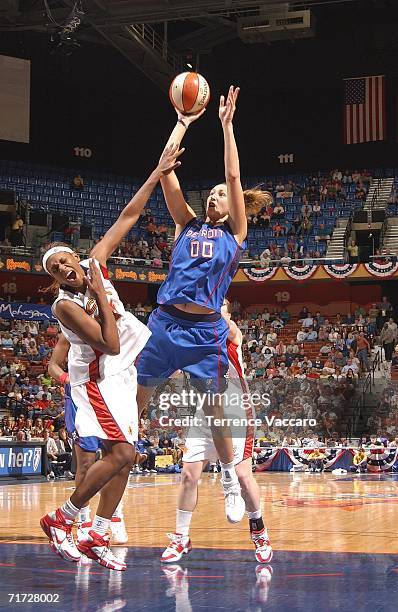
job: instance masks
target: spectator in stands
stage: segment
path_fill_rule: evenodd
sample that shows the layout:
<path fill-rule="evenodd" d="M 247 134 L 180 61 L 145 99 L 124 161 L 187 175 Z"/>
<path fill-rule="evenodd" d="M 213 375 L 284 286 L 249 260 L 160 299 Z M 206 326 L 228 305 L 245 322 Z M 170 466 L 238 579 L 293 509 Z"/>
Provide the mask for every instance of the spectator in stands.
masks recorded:
<path fill-rule="evenodd" d="M 318 201 L 315 201 L 313 207 L 312 206 L 312 211 L 315 217 L 319 217 L 321 214 L 321 207 Z"/>
<path fill-rule="evenodd" d="M 11 226 L 11 232 L 10 239 L 12 247 L 16 247 L 24 245 L 24 237 L 23 233 L 24 227 L 24 222 L 21 217 L 21 216 L 17 214 L 15 219 Z"/>
<path fill-rule="evenodd" d="M 349 262 L 352 263 L 358 263 L 359 259 L 359 248 L 356 243 L 354 239 L 352 239 L 348 247 L 347 248 L 349 255 Z"/>
<path fill-rule="evenodd" d="M 261 266 L 265 268 L 270 266 L 271 260 L 271 254 L 269 249 L 267 248 L 261 253 L 260 258 L 260 262 Z"/>
<path fill-rule="evenodd" d="M 73 178 L 72 182 L 71 187 L 73 189 L 83 190 L 84 188 L 84 181 L 80 174 L 78 174 Z"/>
<path fill-rule="evenodd" d="M 301 224 L 301 233 L 304 234 L 308 234 L 311 232 L 312 226 L 309 217 L 303 217 Z"/>
<path fill-rule="evenodd" d="M 360 332 L 356 339 L 357 346 L 356 351 L 356 355 L 360 361 L 362 367 L 366 372 L 370 371 L 370 361 L 369 363 L 370 346 L 368 341 L 365 337 L 364 332 Z"/>
<path fill-rule="evenodd" d="M 274 237 L 279 237 L 286 234 L 285 233 L 286 229 L 283 223 L 279 221 L 273 227 L 273 233 Z"/>
<path fill-rule="evenodd" d="M 301 320 L 302 327 L 307 328 L 312 328 L 314 324 L 314 320 L 310 312 L 307 312 L 307 313 L 306 317 Z"/>
<path fill-rule="evenodd" d="M 274 207 L 272 216 L 275 218 L 279 219 L 284 217 L 285 213 L 285 210 L 281 203 L 276 203 L 275 207 Z"/>
<path fill-rule="evenodd" d="M 392 306 L 387 297 L 383 296 L 381 301 L 378 306 L 380 313 L 379 312 L 380 318 L 380 319 L 378 323 L 378 327 L 381 328 L 381 327 L 384 323 L 390 316 L 392 312 Z"/>
<path fill-rule="evenodd" d="M 324 223 L 320 223 L 317 233 L 315 237 L 315 240 L 320 241 L 328 241 L 330 238 L 329 230 L 326 227 Z"/>
<path fill-rule="evenodd" d="M 298 343 L 302 343 L 306 341 L 308 334 L 305 327 L 302 328 L 302 329 L 297 332 L 297 334 L 296 339 Z"/>
<path fill-rule="evenodd" d="M 288 266 L 291 262 L 292 260 L 287 250 L 285 250 L 284 253 L 280 259 L 280 264 L 283 266 Z"/>
<path fill-rule="evenodd" d="M 388 322 L 386 322 L 383 327 L 380 337 L 381 342 L 384 349 L 385 359 L 388 363 L 392 361 L 392 356 L 395 344 L 397 340 L 397 335 L 396 324 L 393 325 Z"/>
<path fill-rule="evenodd" d="M 306 342 L 316 342 L 317 340 L 317 331 L 311 327 L 309 329 L 308 327 L 308 332 L 306 340 Z"/>
<path fill-rule="evenodd" d="M 355 198 L 358 200 L 362 201 L 366 199 L 366 191 L 362 185 L 360 184 L 357 185 L 355 192 Z"/>

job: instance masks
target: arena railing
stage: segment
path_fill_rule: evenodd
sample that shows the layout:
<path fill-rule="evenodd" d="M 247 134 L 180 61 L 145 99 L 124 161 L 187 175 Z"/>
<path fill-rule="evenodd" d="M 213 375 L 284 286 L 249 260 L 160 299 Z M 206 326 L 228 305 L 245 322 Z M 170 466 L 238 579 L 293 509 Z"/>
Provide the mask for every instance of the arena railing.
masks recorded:
<path fill-rule="evenodd" d="M 283 262 L 279 259 L 272 259 L 268 261 L 268 267 L 289 267 L 289 265 L 324 265 L 330 262 L 337 264 L 342 264 L 346 263 L 345 257 L 303 257 L 295 259 L 291 258 L 289 262 Z M 244 259 L 239 262 L 239 268 L 264 267 L 264 264 L 258 259 Z"/>

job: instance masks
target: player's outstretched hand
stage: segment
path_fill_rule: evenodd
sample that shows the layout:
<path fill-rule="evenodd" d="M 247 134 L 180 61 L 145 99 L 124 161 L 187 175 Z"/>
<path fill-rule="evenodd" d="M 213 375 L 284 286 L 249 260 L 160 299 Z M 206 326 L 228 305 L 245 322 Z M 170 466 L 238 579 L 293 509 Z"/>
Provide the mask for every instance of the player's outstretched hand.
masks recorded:
<path fill-rule="evenodd" d="M 178 159 L 186 149 L 184 148 L 179 149 L 179 145 L 171 143 L 164 150 L 159 161 L 157 168 L 160 176 L 163 176 L 169 174 L 181 165 L 181 163 Z"/>
<path fill-rule="evenodd" d="M 222 126 L 224 127 L 232 122 L 236 108 L 236 102 L 239 95 L 240 89 L 239 87 L 230 86 L 227 97 L 221 96 L 220 99 L 219 112 L 219 116 Z"/>
<path fill-rule="evenodd" d="M 183 124 L 187 127 L 192 123 L 199 119 L 206 112 L 206 108 L 202 109 L 199 113 L 195 114 L 189 114 L 191 115 L 181 113 L 178 109 L 175 108 L 178 118 L 178 120 L 183 122 Z"/>
<path fill-rule="evenodd" d="M 102 279 L 100 272 L 93 259 L 90 259 L 89 265 L 89 269 L 86 275 L 86 281 L 91 294 L 95 299 L 106 297 L 105 291 Z"/>

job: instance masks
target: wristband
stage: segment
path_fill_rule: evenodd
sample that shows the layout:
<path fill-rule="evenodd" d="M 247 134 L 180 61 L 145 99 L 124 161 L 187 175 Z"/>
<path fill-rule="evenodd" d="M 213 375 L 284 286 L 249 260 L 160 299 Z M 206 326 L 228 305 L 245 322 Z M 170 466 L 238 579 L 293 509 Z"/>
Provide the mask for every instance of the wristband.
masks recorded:
<path fill-rule="evenodd" d="M 188 128 L 188 124 L 187 126 L 183 120 L 179 118 L 177 122 L 178 123 L 182 124 L 187 131 Z"/>
<path fill-rule="evenodd" d="M 65 385 L 69 376 L 67 372 L 63 372 L 60 376 L 60 380 L 61 384 Z"/>

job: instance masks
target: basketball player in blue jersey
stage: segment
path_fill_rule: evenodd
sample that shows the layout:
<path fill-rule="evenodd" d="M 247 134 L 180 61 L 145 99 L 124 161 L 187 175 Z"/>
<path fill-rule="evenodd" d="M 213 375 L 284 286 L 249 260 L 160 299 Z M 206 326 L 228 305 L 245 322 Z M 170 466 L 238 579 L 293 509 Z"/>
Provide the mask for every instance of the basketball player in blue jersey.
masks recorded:
<path fill-rule="evenodd" d="M 216 419 L 223 419 L 223 408 L 220 394 L 224 392 L 226 383 L 225 376 L 228 370 L 227 340 L 229 329 L 221 314 L 221 307 L 243 251 L 246 247 L 247 215 L 256 212 L 272 198 L 268 193 L 252 190 L 244 194 L 241 184 L 238 152 L 233 129 L 233 121 L 239 89 L 231 86 L 226 98 L 220 97 L 219 114 L 224 136 L 225 183 L 219 184 L 211 190 L 207 203 L 205 220 L 199 219 L 185 200 L 175 171 L 160 180 L 169 211 L 176 225 L 175 240 L 168 276 L 158 291 L 159 307 L 152 313 L 148 325 L 152 333 L 137 362 L 138 384 L 137 404 L 141 411 L 145 408 L 156 384 L 179 369 L 189 373 L 191 382 L 201 393 L 210 393 L 206 397 L 212 398 L 204 407 L 205 414 Z M 243 518 L 245 507 L 234 465 L 233 445 L 229 429 L 213 421 L 211 427 L 212 436 L 221 465 L 226 514 L 229 521 L 235 523 Z M 168 141 L 179 144 L 191 123 L 203 113 L 195 116 L 178 115 L 177 123 Z"/>

